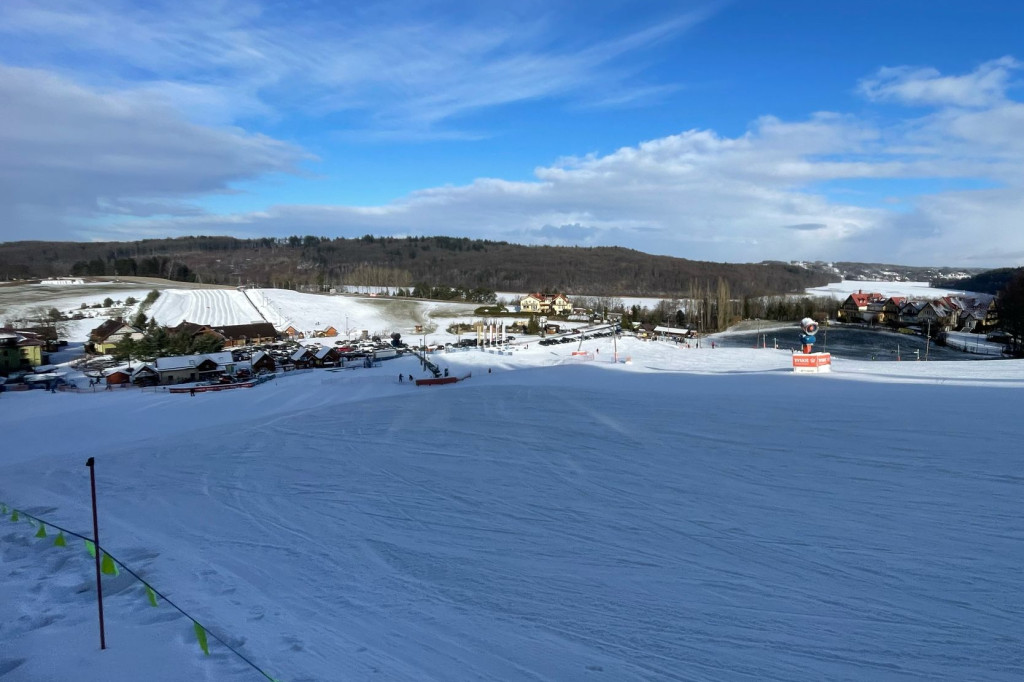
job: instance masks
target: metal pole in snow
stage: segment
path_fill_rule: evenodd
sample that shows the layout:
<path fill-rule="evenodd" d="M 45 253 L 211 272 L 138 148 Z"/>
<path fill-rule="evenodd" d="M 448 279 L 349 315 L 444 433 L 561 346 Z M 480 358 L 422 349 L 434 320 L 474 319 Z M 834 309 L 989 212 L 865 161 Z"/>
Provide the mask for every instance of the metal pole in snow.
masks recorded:
<path fill-rule="evenodd" d="M 94 458 L 90 457 L 87 461 L 86 465 L 90 470 L 91 493 L 92 499 L 92 509 L 94 536 L 93 541 L 95 552 L 95 565 L 97 588 L 99 622 L 101 650 L 106 649 L 103 611 L 102 588 L 101 569 L 100 546 L 98 536 L 98 522 L 94 464 L 95 466 Z"/>

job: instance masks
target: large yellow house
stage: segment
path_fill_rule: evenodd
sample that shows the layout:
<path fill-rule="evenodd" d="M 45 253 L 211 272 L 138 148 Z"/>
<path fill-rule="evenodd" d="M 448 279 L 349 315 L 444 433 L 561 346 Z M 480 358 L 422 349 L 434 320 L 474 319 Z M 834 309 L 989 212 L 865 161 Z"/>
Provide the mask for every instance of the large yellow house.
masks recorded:
<path fill-rule="evenodd" d="M 532 313 L 564 315 L 571 311 L 572 307 L 568 298 L 563 294 L 557 294 L 551 295 L 539 293 L 531 293 L 521 299 L 520 304 L 520 311 L 526 313 Z"/>
<path fill-rule="evenodd" d="M 49 357 L 45 351 L 46 343 L 37 333 L 0 327 L 0 375 L 5 375 L 10 372 L 36 367 L 48 363 Z"/>

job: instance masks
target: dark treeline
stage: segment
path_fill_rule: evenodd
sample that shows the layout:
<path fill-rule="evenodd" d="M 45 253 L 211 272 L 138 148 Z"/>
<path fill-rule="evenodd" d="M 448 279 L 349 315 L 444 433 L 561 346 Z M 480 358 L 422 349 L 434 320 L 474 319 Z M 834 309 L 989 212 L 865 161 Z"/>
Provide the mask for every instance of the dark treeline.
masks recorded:
<path fill-rule="evenodd" d="M 946 279 L 933 282 L 933 286 L 975 292 L 997 294 L 1007 287 L 1016 274 L 1023 270 L 1020 268 L 1000 268 L 983 272 L 967 278 L 957 279 Z"/>
<path fill-rule="evenodd" d="M 681 296 L 692 290 L 693 282 L 715 283 L 723 279 L 735 297 L 791 293 L 839 279 L 836 275 L 785 263 L 725 264 L 658 256 L 618 247 L 593 248 L 533 246 L 451 237 L 375 237 L 369 235 L 354 239 L 296 236 L 284 238 L 237 239 L 230 237 L 190 237 L 129 242 L 16 242 L 0 244 L 0 279 L 25 279 L 60 276 L 147 276 L 210 284 L 253 285 L 318 291 L 337 285 L 414 287 L 416 283 L 467 289 L 562 292 L 601 295 Z"/>

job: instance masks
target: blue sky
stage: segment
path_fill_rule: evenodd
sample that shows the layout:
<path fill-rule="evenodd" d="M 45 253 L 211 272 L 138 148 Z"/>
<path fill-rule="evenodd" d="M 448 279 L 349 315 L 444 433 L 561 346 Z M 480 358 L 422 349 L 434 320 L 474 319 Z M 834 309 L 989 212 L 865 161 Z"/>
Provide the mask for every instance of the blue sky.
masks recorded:
<path fill-rule="evenodd" d="M 0 13 L 0 239 L 127 239 L 194 234 L 346 236 L 444 234 L 544 244 L 618 245 L 688 258 L 736 262 L 770 259 L 858 260 L 981 267 L 1024 264 L 1024 3 L 931 1 L 834 3 L 801 1 L 520 3 L 396 2 L 345 3 L 4 1 Z"/>

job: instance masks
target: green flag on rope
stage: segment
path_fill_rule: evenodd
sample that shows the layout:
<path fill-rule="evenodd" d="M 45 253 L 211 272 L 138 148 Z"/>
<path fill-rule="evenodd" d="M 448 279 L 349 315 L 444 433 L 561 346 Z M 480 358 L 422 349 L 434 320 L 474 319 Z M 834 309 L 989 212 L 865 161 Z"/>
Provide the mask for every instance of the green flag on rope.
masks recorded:
<path fill-rule="evenodd" d="M 44 524 L 40 523 L 39 527 L 35 535 L 36 538 L 43 538 L 47 537 Z"/>
<path fill-rule="evenodd" d="M 151 606 L 156 607 L 158 606 L 156 594 L 150 586 L 146 584 L 145 588 L 148 599 Z"/>
<path fill-rule="evenodd" d="M 198 642 L 205 655 L 209 655 L 209 651 L 206 632 L 202 626 L 197 622 L 193 621 L 194 625 L 194 628 Z"/>
<path fill-rule="evenodd" d="M 101 568 L 101 573 L 115 576 L 119 575 L 119 571 L 115 563 L 109 555 L 105 553 L 103 553 Z"/>
<path fill-rule="evenodd" d="M 67 543 L 66 544 L 66 539 L 63 532 L 59 532 L 59 533 L 54 542 L 55 546 L 65 547 Z"/>
<path fill-rule="evenodd" d="M 11 516 L 11 521 L 14 522 L 18 522 L 20 518 L 19 514 L 17 509 L 14 509 Z"/>
<path fill-rule="evenodd" d="M 85 546 L 87 550 L 91 557 L 96 558 L 96 549 L 95 545 L 91 540 L 84 540 Z"/>

